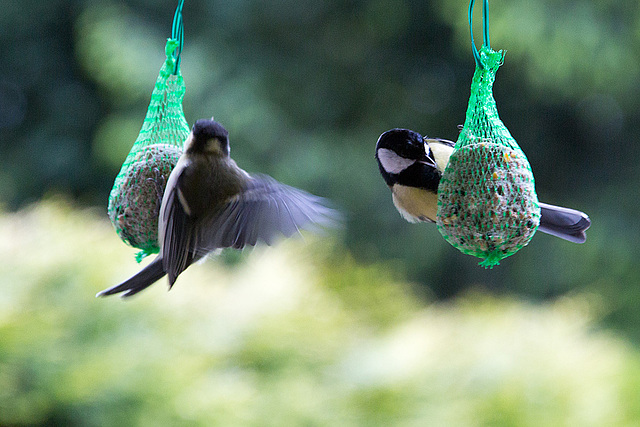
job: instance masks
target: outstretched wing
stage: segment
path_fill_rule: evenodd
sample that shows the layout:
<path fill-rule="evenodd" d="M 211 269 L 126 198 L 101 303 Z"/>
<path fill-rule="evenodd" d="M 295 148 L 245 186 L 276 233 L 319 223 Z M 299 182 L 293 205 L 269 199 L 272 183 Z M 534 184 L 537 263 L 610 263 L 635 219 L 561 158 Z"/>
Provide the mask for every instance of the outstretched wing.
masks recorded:
<path fill-rule="evenodd" d="M 227 247 L 241 248 L 263 242 L 270 245 L 280 235 L 287 237 L 297 233 L 302 229 L 316 229 L 338 225 L 340 214 L 329 206 L 326 200 L 293 187 L 282 184 L 270 177 L 262 175 L 252 175 L 244 191 L 230 200 L 217 215 L 204 221 L 197 232 L 198 238 L 197 250 L 200 254 Z"/>

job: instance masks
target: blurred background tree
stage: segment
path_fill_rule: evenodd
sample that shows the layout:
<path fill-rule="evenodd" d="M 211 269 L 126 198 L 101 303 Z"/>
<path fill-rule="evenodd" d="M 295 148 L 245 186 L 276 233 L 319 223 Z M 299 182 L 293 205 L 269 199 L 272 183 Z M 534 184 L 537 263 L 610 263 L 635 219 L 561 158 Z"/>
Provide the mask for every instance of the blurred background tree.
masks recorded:
<path fill-rule="evenodd" d="M 415 284 L 408 293 L 421 304 L 453 297 L 481 287 L 496 295 L 515 295 L 518 301 L 550 301 L 569 293 L 597 295 L 598 324 L 613 327 L 637 344 L 640 340 L 640 267 L 638 263 L 640 184 L 639 160 L 640 4 L 634 0 L 539 0 L 491 0 L 491 46 L 508 50 L 494 88 L 500 116 L 530 159 L 541 200 L 585 210 L 594 221 L 586 245 L 574 245 L 540 233 L 527 247 L 492 270 L 479 269 L 476 259 L 464 256 L 445 242 L 434 227 L 406 223 L 395 210 L 372 156 L 379 133 L 394 127 L 408 127 L 427 135 L 455 139 L 465 113 L 473 67 L 466 17 L 468 0 L 417 1 L 401 0 L 289 0 L 276 2 L 185 0 L 185 37 L 182 66 L 187 88 L 184 106 L 188 123 L 212 115 L 230 131 L 234 157 L 246 170 L 268 173 L 278 179 L 335 200 L 348 215 L 343 242 L 336 243 L 353 263 L 338 270 L 350 273 L 366 266 L 380 266 L 365 278 L 370 281 L 392 264 L 403 281 Z M 138 133 L 164 53 L 176 1 L 156 0 L 26 0 L 4 2 L 0 16 L 3 66 L 0 70 L 0 201 L 7 211 L 21 210 L 48 195 L 63 194 L 76 207 L 97 209 L 106 219 L 106 203 L 113 180 Z M 405 398 L 391 386 L 368 398 Z M 348 280 L 334 274 L 328 285 L 350 289 Z M 344 291 L 340 300 L 357 302 L 359 292 Z M 114 256 L 96 244 L 93 257 Z M 52 276 L 49 285 L 64 283 L 68 278 Z M 99 283 L 107 285 L 126 276 L 119 274 Z M 509 396 L 499 395 L 494 404 L 506 404 Z M 397 299 L 381 297 L 381 305 Z M 131 259 L 133 251 L 121 246 Z"/>

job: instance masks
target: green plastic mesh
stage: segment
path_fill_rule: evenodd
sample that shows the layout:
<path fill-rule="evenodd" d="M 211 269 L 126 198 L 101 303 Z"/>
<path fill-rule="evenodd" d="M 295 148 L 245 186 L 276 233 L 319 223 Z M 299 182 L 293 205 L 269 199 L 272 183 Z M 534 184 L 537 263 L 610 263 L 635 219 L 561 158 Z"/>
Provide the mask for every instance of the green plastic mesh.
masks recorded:
<path fill-rule="evenodd" d="M 120 238 L 130 245 L 141 250 L 137 255 L 138 260 L 159 251 L 158 242 L 158 214 L 167 179 L 183 151 L 183 144 L 189 133 L 189 128 L 183 112 L 182 103 L 185 92 L 185 85 L 178 65 L 179 57 L 173 54 L 181 43 L 177 40 L 168 39 L 165 50 L 167 57 L 159 73 L 141 130 L 122 166 L 110 194 L 108 208 L 108 215 Z"/>
<path fill-rule="evenodd" d="M 504 55 L 503 51 L 496 52 L 484 45 L 479 53 L 480 64 L 477 64 L 471 87 L 471 93 L 464 125 L 439 185 L 438 200 L 437 227 L 445 239 L 463 253 L 482 258 L 480 265 L 490 268 L 498 264 L 500 260 L 515 253 L 530 242 L 539 224 L 540 212 L 531 167 L 524 153 L 499 118 L 492 90 L 497 70 L 503 62 Z"/>

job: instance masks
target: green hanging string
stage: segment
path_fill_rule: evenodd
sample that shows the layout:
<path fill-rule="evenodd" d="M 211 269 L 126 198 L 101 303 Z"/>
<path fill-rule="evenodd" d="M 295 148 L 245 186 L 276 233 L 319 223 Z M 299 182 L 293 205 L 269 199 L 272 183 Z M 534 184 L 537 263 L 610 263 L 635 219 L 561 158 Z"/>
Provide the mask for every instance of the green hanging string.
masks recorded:
<path fill-rule="evenodd" d="M 181 53 L 183 48 L 184 40 L 184 31 L 182 13 L 183 5 L 185 0 L 180 0 L 177 7 L 175 12 L 174 17 L 172 28 L 172 34 L 171 39 L 177 41 L 178 45 L 176 49 L 173 53 L 173 57 L 175 61 L 175 68 L 173 74 L 178 74 L 178 70 L 180 66 L 181 57 Z"/>
<path fill-rule="evenodd" d="M 471 0 L 469 8 L 469 21 L 471 38 L 472 48 L 472 52 L 476 63 L 479 68 L 484 68 L 478 51 L 475 45 L 473 34 L 473 11 L 475 0 Z M 483 0 L 483 45 L 490 50 L 489 32 L 488 7 L 488 0 Z"/>

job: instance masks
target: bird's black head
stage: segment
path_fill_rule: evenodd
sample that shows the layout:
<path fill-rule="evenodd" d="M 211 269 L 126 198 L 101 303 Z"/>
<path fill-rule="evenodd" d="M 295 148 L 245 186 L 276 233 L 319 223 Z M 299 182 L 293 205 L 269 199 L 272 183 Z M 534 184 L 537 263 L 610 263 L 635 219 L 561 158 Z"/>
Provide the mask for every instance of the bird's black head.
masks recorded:
<path fill-rule="evenodd" d="M 192 140 L 187 142 L 187 151 L 194 153 L 202 153 L 223 156 L 228 156 L 230 152 L 228 132 L 221 124 L 211 119 L 200 119 L 195 122 L 192 129 Z"/>
<path fill-rule="evenodd" d="M 389 187 L 398 184 L 421 188 L 437 189 L 440 177 L 430 149 L 420 134 L 412 130 L 396 128 L 383 133 L 379 138 L 376 147 L 376 157 L 381 175 Z"/>
<path fill-rule="evenodd" d="M 385 132 L 379 137 L 376 148 L 376 156 L 379 157 L 380 149 L 390 150 L 403 159 L 412 160 L 420 160 L 424 158 L 426 154 L 425 149 L 424 138 L 417 132 L 407 129 L 396 128 Z"/>

